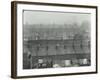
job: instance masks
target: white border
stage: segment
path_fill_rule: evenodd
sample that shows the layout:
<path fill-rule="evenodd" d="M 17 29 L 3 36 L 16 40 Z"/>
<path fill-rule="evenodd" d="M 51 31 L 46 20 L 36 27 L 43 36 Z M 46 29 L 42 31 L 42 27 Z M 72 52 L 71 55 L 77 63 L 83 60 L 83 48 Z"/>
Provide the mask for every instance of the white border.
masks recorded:
<path fill-rule="evenodd" d="M 96 47 L 95 49 L 96 43 L 96 27 L 95 29 L 96 25 L 96 9 L 86 8 L 82 8 L 66 7 L 62 7 L 54 6 L 56 7 L 51 6 L 39 5 L 31 5 L 23 4 L 25 5 L 21 4 L 17 4 L 17 76 L 27 76 L 40 75 L 57 74 L 70 73 L 74 73 L 87 72 L 91 72 L 96 71 Z M 63 68 L 59 68 L 53 69 L 55 68 L 50 69 L 52 68 L 48 69 L 35 69 L 27 70 L 23 70 L 23 47 L 22 42 L 23 44 L 22 37 L 23 37 L 22 32 L 22 13 L 23 9 L 32 10 L 41 10 L 52 11 L 56 11 L 71 12 L 78 12 L 87 13 L 91 13 L 91 66 L 85 67 L 77 67 Z"/>

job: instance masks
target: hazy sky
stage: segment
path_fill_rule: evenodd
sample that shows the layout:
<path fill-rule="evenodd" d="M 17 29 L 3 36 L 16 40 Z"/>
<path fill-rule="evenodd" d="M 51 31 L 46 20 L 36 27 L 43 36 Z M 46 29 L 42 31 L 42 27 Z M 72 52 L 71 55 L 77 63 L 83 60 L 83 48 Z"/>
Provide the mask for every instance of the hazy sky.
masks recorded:
<path fill-rule="evenodd" d="M 59 24 L 69 24 L 76 23 L 80 24 L 85 21 L 91 22 L 90 21 L 90 17 L 91 15 L 90 14 L 76 13 L 69 13 L 65 12 L 67 13 L 61 12 L 53 12 L 39 11 L 24 11 L 23 16 L 24 14 L 24 24 L 50 24 L 54 23 Z"/>

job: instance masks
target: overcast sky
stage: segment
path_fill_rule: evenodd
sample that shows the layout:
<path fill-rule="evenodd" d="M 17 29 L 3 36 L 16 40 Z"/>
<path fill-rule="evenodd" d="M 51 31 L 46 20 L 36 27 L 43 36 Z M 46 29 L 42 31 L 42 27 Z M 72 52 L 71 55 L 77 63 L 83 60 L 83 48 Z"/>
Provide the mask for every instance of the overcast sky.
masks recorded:
<path fill-rule="evenodd" d="M 24 11 L 23 15 L 24 15 L 23 19 L 24 17 L 24 24 L 54 24 L 52 23 L 59 24 L 69 24 L 76 23 L 80 24 L 85 21 L 91 22 L 90 21 L 90 17 L 91 15 L 90 14 L 82 13 L 69 13 L 65 12 L 67 13 L 59 12 L 53 12 L 39 11 Z"/>

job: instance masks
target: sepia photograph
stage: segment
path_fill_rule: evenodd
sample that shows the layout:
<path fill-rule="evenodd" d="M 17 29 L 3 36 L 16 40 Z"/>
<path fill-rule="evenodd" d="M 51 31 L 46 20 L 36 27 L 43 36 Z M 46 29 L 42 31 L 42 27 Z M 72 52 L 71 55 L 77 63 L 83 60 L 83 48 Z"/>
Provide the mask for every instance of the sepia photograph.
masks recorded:
<path fill-rule="evenodd" d="M 12 78 L 19 78 L 40 77 L 58 76 L 69 75 L 90 74 L 96 74 L 97 72 L 97 21 L 97 6 L 76 5 L 51 3 L 28 2 L 19 1 L 13 1 L 11 7 L 11 15 L 12 13 L 11 22 L 12 22 L 11 29 L 11 36 L 12 34 L 11 43 L 12 48 L 11 51 L 11 74 Z"/>

